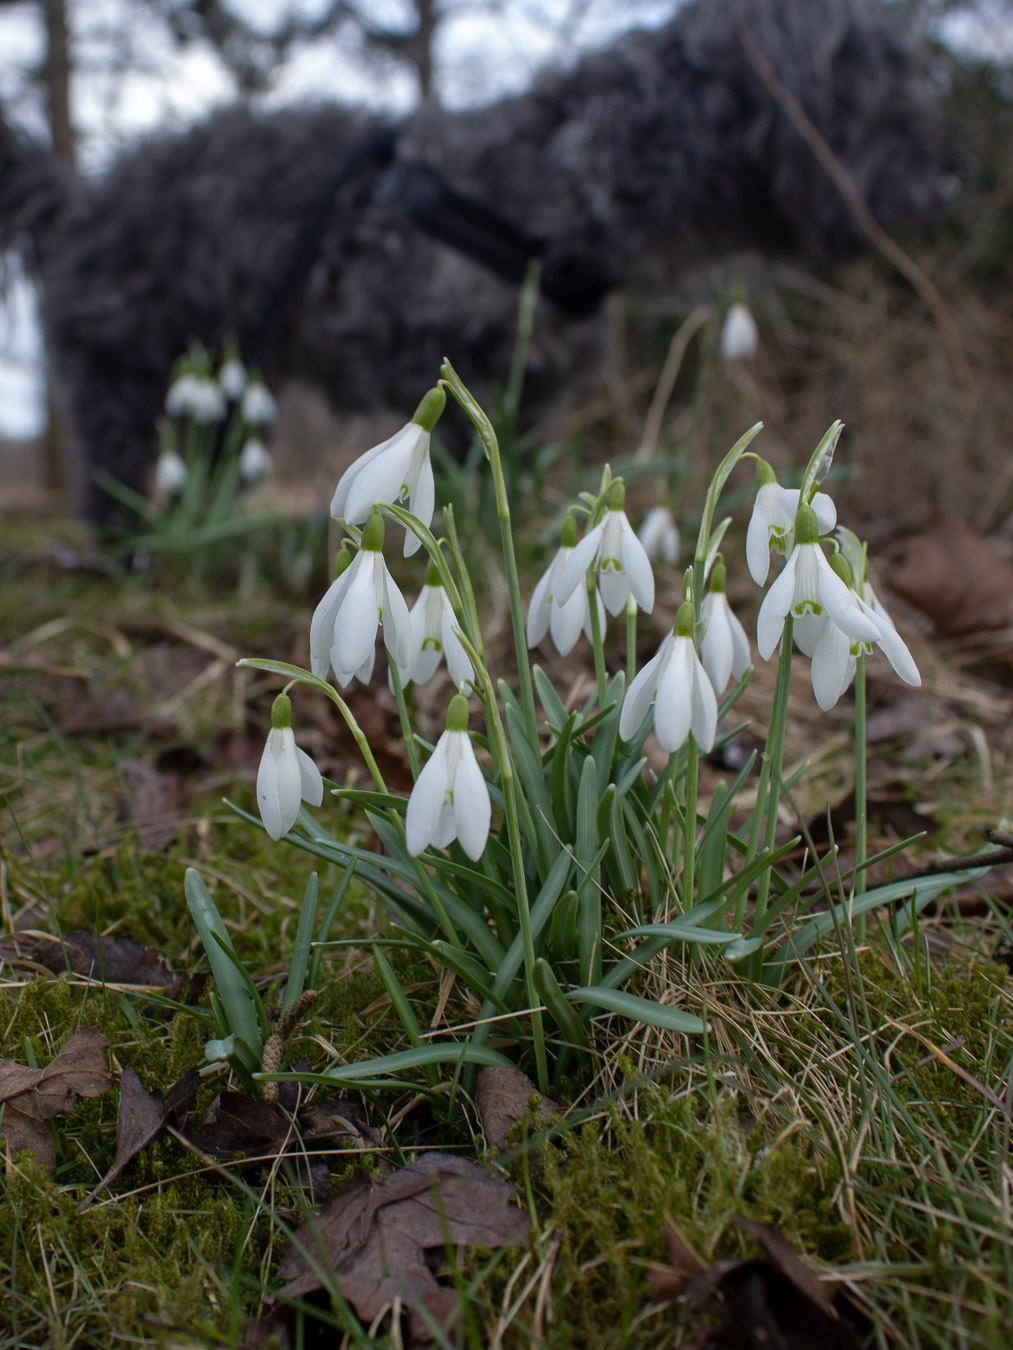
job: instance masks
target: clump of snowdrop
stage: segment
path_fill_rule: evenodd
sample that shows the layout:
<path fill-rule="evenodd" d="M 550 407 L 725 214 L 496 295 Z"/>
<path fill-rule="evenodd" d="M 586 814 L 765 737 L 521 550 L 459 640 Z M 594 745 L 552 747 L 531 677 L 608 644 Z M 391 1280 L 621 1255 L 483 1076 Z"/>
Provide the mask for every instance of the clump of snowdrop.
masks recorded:
<path fill-rule="evenodd" d="M 727 570 L 719 555 L 709 577 L 709 589 L 701 604 L 700 617 L 704 632 L 700 645 L 700 657 L 716 694 L 721 695 L 732 678 L 740 679 L 751 664 L 749 641 L 742 624 L 731 610 L 726 594 Z"/>
<path fill-rule="evenodd" d="M 227 412 L 226 400 L 217 381 L 205 374 L 188 369 L 178 376 L 170 386 L 166 398 L 166 412 L 172 417 L 191 418 L 200 425 L 208 425 L 223 421 Z"/>
<path fill-rule="evenodd" d="M 409 797 L 405 821 L 406 845 L 410 856 L 417 857 L 427 848 L 444 849 L 456 838 L 469 858 L 476 862 L 485 850 L 491 823 L 491 803 L 485 778 L 477 761 L 468 728 L 468 702 L 463 695 L 457 693 L 449 703 L 445 726 L 432 755 L 420 773 Z"/>
<path fill-rule="evenodd" d="M 671 510 L 666 506 L 659 505 L 651 508 L 647 513 L 638 532 L 638 537 L 650 561 L 660 561 L 672 567 L 677 562 L 680 548 L 680 532 Z"/>
<path fill-rule="evenodd" d="M 714 688 L 697 652 L 694 639 L 695 611 L 692 601 L 684 601 L 680 606 L 672 632 L 663 641 L 656 654 L 640 671 L 631 683 L 623 705 L 618 734 L 628 741 L 640 729 L 653 703 L 655 736 L 662 748 L 671 754 L 677 752 L 691 733 L 698 748 L 705 752 L 712 748 L 716 736 L 717 706 Z"/>
<path fill-rule="evenodd" d="M 590 526 L 561 569 L 555 589 L 555 603 L 564 606 L 578 587 L 584 584 L 586 574 L 589 570 L 595 573 L 600 594 L 606 609 L 615 616 L 625 609 L 630 595 L 645 613 L 650 613 L 654 607 L 655 587 L 650 559 L 625 514 L 625 488 L 620 481 L 611 484 L 607 508 L 598 523 Z"/>
<path fill-rule="evenodd" d="M 558 597 L 560 579 L 577 542 L 577 525 L 572 513 L 566 512 L 561 527 L 561 544 L 548 567 L 535 586 L 529 608 L 526 629 L 528 647 L 536 646 L 549 633 L 558 652 L 564 656 L 570 652 L 583 631 L 589 642 L 593 641 L 590 594 L 585 586 L 577 585 L 562 603 Z M 599 633 L 604 629 L 605 611 L 600 593 L 595 587 L 594 602 L 598 609 Z"/>
<path fill-rule="evenodd" d="M 257 782 L 257 800 L 264 826 L 271 838 L 278 840 L 290 831 L 296 820 L 302 800 L 319 807 L 323 799 L 323 781 L 319 771 L 311 758 L 296 745 L 291 725 L 291 699 L 285 694 L 279 694 L 275 700 L 272 709 L 272 728 L 268 735 L 259 768 Z"/>
<path fill-rule="evenodd" d="M 383 504 L 398 504 L 407 498 L 409 511 L 426 527 L 430 527 L 435 507 L 435 486 L 430 457 L 431 433 L 445 405 L 446 397 L 442 389 L 429 390 L 420 403 L 411 421 L 392 436 L 359 456 L 340 478 L 333 496 L 330 509 L 332 517 L 353 524 L 364 522 L 376 506 Z M 406 534 L 404 556 L 412 556 L 420 546 L 420 539 L 410 530 Z"/>
<path fill-rule="evenodd" d="M 759 335 L 756 322 L 748 306 L 742 301 L 736 301 L 730 305 L 726 313 L 720 339 L 720 348 L 722 356 L 726 361 L 733 362 L 751 359 L 757 354 L 759 342 Z"/>

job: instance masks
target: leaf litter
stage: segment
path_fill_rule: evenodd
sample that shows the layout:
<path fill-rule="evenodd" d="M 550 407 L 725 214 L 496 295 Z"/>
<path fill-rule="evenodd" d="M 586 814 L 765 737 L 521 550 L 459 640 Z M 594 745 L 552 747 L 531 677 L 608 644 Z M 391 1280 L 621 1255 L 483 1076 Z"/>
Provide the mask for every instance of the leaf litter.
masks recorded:
<path fill-rule="evenodd" d="M 0 1060 L 0 1104 L 3 1110 L 0 1133 L 13 1155 L 24 1150 L 33 1151 L 40 1165 L 54 1172 L 56 1167 L 56 1146 L 47 1122 L 72 1109 L 77 1097 L 96 1097 L 110 1089 L 115 1077 L 106 1065 L 104 1054 L 110 1044 L 97 1026 L 86 1025 L 79 1028 L 69 1037 L 53 1060 L 43 1070 L 20 1064 L 10 1059 Z"/>
<path fill-rule="evenodd" d="M 360 1176 L 345 1183 L 308 1222 L 300 1227 L 282 1253 L 278 1275 L 289 1282 L 277 1292 L 277 1300 L 292 1301 L 336 1287 L 366 1326 L 399 1305 L 408 1310 L 408 1346 L 424 1345 L 433 1339 L 431 1326 L 447 1327 L 457 1313 L 458 1294 L 435 1275 L 427 1255 L 465 1246 L 493 1249 L 525 1242 L 530 1225 L 529 1216 L 516 1205 L 514 1187 L 467 1159 L 432 1151 L 382 1179 Z M 250 1326 L 246 1347 L 264 1343 L 265 1324 Z M 277 1335 L 285 1323 L 278 1311 L 266 1320 Z"/>

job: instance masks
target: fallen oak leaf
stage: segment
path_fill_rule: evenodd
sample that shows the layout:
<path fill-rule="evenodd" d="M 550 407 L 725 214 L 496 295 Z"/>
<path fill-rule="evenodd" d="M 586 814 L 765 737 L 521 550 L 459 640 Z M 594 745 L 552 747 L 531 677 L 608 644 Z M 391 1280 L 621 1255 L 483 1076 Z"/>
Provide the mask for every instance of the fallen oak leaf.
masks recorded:
<path fill-rule="evenodd" d="M 903 565 L 891 575 L 891 587 L 928 616 L 940 636 L 952 636 L 984 630 L 1005 628 L 1013 622 L 1013 569 L 1001 559 L 989 543 L 955 512 L 937 509 L 927 532 L 908 540 Z"/>
<path fill-rule="evenodd" d="M 533 1081 L 519 1069 L 508 1065 L 483 1066 L 479 1071 L 476 1092 L 476 1107 L 487 1146 L 492 1149 L 505 1149 L 511 1132 L 518 1123 L 529 1116 L 529 1107 L 533 1099 L 537 1100 L 535 1115 L 539 1127 L 548 1127 L 553 1115 L 561 1114 L 559 1107 L 549 1099 L 541 1098 Z"/>
<path fill-rule="evenodd" d="M 379 1182 L 359 1177 L 345 1184 L 308 1223 L 301 1226 L 282 1254 L 279 1275 L 288 1281 L 277 1297 L 292 1300 L 325 1288 L 329 1277 L 319 1269 L 324 1252 L 335 1285 L 367 1326 L 399 1301 L 409 1309 L 410 1344 L 417 1345 L 433 1339 L 426 1318 L 445 1327 L 457 1311 L 457 1292 L 440 1284 L 428 1266 L 425 1252 L 450 1245 L 495 1248 L 523 1241 L 529 1228 L 529 1218 L 513 1204 L 514 1188 L 465 1159 L 439 1153 L 428 1153 Z"/>
<path fill-rule="evenodd" d="M 56 1164 L 55 1144 L 45 1122 L 72 1108 L 77 1096 L 94 1097 L 102 1094 L 112 1086 L 114 1076 L 106 1065 L 103 1053 L 110 1045 L 97 1026 L 86 1025 L 79 1028 L 70 1036 L 53 1060 L 41 1070 L 8 1059 L 0 1060 L 0 1102 L 3 1108 L 0 1136 L 8 1145 L 12 1154 L 25 1150 L 32 1151 L 41 1165 L 54 1172 Z"/>
<path fill-rule="evenodd" d="M 163 1096 L 146 1090 L 136 1070 L 128 1067 L 121 1074 L 119 1105 L 117 1119 L 117 1148 L 113 1164 L 104 1176 L 78 1207 L 79 1214 L 119 1175 L 133 1158 L 156 1137 L 169 1122 L 179 1123 L 193 1099 L 200 1082 L 198 1070 L 192 1069 Z"/>

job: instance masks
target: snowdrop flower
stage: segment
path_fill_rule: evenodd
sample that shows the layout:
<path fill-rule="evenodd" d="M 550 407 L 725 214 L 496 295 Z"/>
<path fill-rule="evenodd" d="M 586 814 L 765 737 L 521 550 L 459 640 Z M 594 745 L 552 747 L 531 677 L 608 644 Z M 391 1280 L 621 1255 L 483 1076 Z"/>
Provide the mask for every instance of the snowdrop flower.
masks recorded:
<path fill-rule="evenodd" d="M 728 308 L 721 333 L 720 346 L 722 357 L 727 361 L 733 362 L 754 357 L 758 349 L 758 329 L 754 318 L 745 302 L 737 301 Z"/>
<path fill-rule="evenodd" d="M 272 709 L 272 724 L 259 767 L 257 782 L 257 796 L 260 813 L 268 834 L 275 841 L 287 834 L 294 824 L 303 800 L 314 806 L 321 805 L 323 798 L 323 783 L 321 775 L 311 758 L 296 745 L 291 725 L 291 701 L 287 695 L 281 694 L 275 699 Z"/>
<path fill-rule="evenodd" d="M 408 666 L 411 648 L 411 622 L 407 606 L 385 563 L 382 553 L 384 523 L 378 512 L 374 512 L 363 527 L 360 550 L 348 565 L 339 554 L 334 581 L 317 606 L 312 619 L 310 632 L 311 668 L 315 675 L 324 678 L 330 665 L 339 684 L 346 687 L 354 676 L 366 682 L 372 669 L 377 628 L 382 622 L 385 647 L 400 669 Z"/>
<path fill-rule="evenodd" d="M 771 550 L 787 556 L 795 545 L 794 524 L 799 501 L 799 490 L 783 488 L 778 484 L 771 465 L 759 458 L 756 469 L 757 493 L 746 537 L 746 559 L 748 568 L 755 583 L 761 586 L 767 581 Z M 827 494 L 817 492 L 811 502 L 820 534 L 828 533 L 836 525 L 836 506 Z"/>
<path fill-rule="evenodd" d="M 245 442 L 239 457 L 239 471 L 243 482 L 252 483 L 271 474 L 274 468 L 273 458 L 262 440 L 258 437 L 252 437 Z"/>
<path fill-rule="evenodd" d="M 258 426 L 265 425 L 275 420 L 278 410 L 276 401 L 264 383 L 253 378 L 247 385 L 242 394 L 240 409 L 243 421 L 250 426 Z"/>
<path fill-rule="evenodd" d="M 189 417 L 201 424 L 206 425 L 223 420 L 226 412 L 225 398 L 217 383 L 207 376 L 188 371 L 179 376 L 170 386 L 166 399 L 166 411 L 172 417 Z"/>
<path fill-rule="evenodd" d="M 446 395 L 440 387 L 429 391 L 420 403 L 411 421 L 387 440 L 366 451 L 347 469 L 338 482 L 331 504 L 331 516 L 355 524 L 365 521 L 374 507 L 382 503 L 397 504 L 407 497 L 409 510 L 428 528 L 432 520 L 435 503 L 435 487 L 430 458 L 431 432 L 445 405 Z M 404 556 L 412 556 L 420 546 L 420 539 L 409 529 L 405 537 Z"/>
<path fill-rule="evenodd" d="M 670 753 L 675 753 L 691 733 L 700 751 L 709 751 L 714 744 L 717 722 L 717 702 L 713 687 L 696 651 L 693 636 L 695 613 L 693 603 L 686 601 L 680 606 L 672 633 L 663 641 L 656 654 L 635 677 L 626 694 L 620 718 L 619 735 L 627 740 L 636 734 L 654 703 L 654 731 L 659 744 Z"/>
<path fill-rule="evenodd" d="M 674 565 L 677 560 L 680 546 L 680 532 L 670 509 L 664 506 L 655 506 L 648 511 L 638 533 L 638 537 L 649 559 L 662 561 L 669 565 Z"/>
<path fill-rule="evenodd" d="M 456 687 L 474 682 L 474 672 L 471 661 L 460 641 L 458 621 L 435 564 L 431 559 L 427 567 L 425 583 L 410 613 L 410 659 L 406 668 L 398 671 L 403 686 L 410 681 L 423 685 L 435 674 L 441 659 L 445 656 L 450 677 Z"/>
<path fill-rule="evenodd" d="M 588 530 L 561 569 L 555 592 L 555 604 L 564 605 L 579 585 L 583 585 L 586 572 L 592 568 L 597 574 L 598 587 L 606 609 L 615 616 L 624 610 L 631 593 L 642 610 L 650 614 L 654 604 L 654 580 L 649 558 L 624 512 L 625 490 L 622 482 L 614 482 L 611 489 L 608 509 L 600 522 Z"/>
<path fill-rule="evenodd" d="M 868 579 L 868 568 L 864 550 L 854 533 L 842 527 L 837 531 L 843 552 L 831 560 L 831 564 L 848 584 L 852 586 L 861 611 L 879 626 L 879 635 L 874 640 L 848 643 L 846 652 L 844 640 L 835 633 L 826 631 L 829 625 L 825 619 L 822 624 L 812 620 L 796 625 L 795 636 L 800 649 L 813 659 L 813 684 L 816 691 L 818 665 L 820 670 L 820 688 L 817 692 L 817 700 L 824 711 L 833 705 L 852 681 L 858 655 L 870 655 L 874 645 L 879 647 L 898 676 L 908 684 L 917 687 L 921 684 L 920 674 L 908 648 Z M 836 673 L 837 679 L 823 672 L 828 666 Z"/>
<path fill-rule="evenodd" d="M 802 621 L 802 641 L 813 650 L 812 640 L 815 631 L 810 620 L 828 619 L 850 639 L 861 642 L 876 641 L 880 633 L 879 623 L 864 611 L 856 594 L 833 568 L 819 545 L 819 528 L 815 511 L 803 504 L 799 506 L 795 522 L 796 543 L 784 569 L 772 585 L 762 603 L 757 622 L 757 647 L 762 658 L 767 661 L 778 644 L 788 614 Z"/>
<path fill-rule="evenodd" d="M 456 837 L 469 858 L 476 862 L 484 851 L 491 824 L 491 804 L 487 784 L 475 756 L 468 730 L 468 706 L 466 697 L 458 693 L 450 700 L 445 730 L 438 741 L 432 756 L 419 774 L 409 798 L 405 823 L 407 848 L 410 856 L 417 856 L 428 847 L 443 849 Z"/>
<path fill-rule="evenodd" d="M 228 399 L 233 402 L 238 402 L 241 398 L 247 385 L 247 373 L 242 362 L 238 357 L 233 355 L 228 357 L 223 363 L 218 376 L 219 387 Z"/>
<path fill-rule="evenodd" d="M 156 464 L 155 479 L 156 492 L 163 497 L 171 497 L 181 492 L 188 478 L 188 470 L 185 462 L 175 450 L 165 450 L 160 453 Z"/>
<path fill-rule="evenodd" d="M 749 642 L 741 623 L 731 610 L 726 595 L 726 569 L 719 557 L 712 570 L 710 578 L 710 588 L 701 605 L 700 618 L 706 627 L 700 646 L 700 658 L 716 694 L 721 695 L 732 677 L 739 680 L 751 663 Z"/>
<path fill-rule="evenodd" d="M 582 631 L 592 643 L 593 633 L 590 594 L 585 586 L 577 585 L 566 601 L 560 604 L 558 596 L 559 579 L 577 541 L 577 528 L 575 518 L 568 512 L 564 518 L 561 529 L 561 544 L 548 568 L 536 585 L 529 608 L 526 635 L 529 648 L 537 645 L 549 631 L 557 651 L 564 656 L 570 652 Z M 599 633 L 604 632 L 605 611 L 600 593 L 595 588 L 594 601 L 598 609 Z"/>

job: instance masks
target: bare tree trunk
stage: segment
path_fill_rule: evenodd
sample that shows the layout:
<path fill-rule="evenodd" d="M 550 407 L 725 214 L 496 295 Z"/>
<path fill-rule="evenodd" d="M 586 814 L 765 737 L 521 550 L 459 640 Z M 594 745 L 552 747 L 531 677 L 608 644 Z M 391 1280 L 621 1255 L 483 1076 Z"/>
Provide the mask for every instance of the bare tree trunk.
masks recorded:
<path fill-rule="evenodd" d="M 42 0 L 47 36 L 47 48 L 43 73 L 54 157 L 69 168 L 75 168 L 76 142 L 70 115 L 70 64 L 66 5 L 65 0 Z M 47 425 L 42 440 L 43 486 L 54 493 L 66 494 L 68 485 L 66 429 L 47 375 L 46 386 Z"/>

